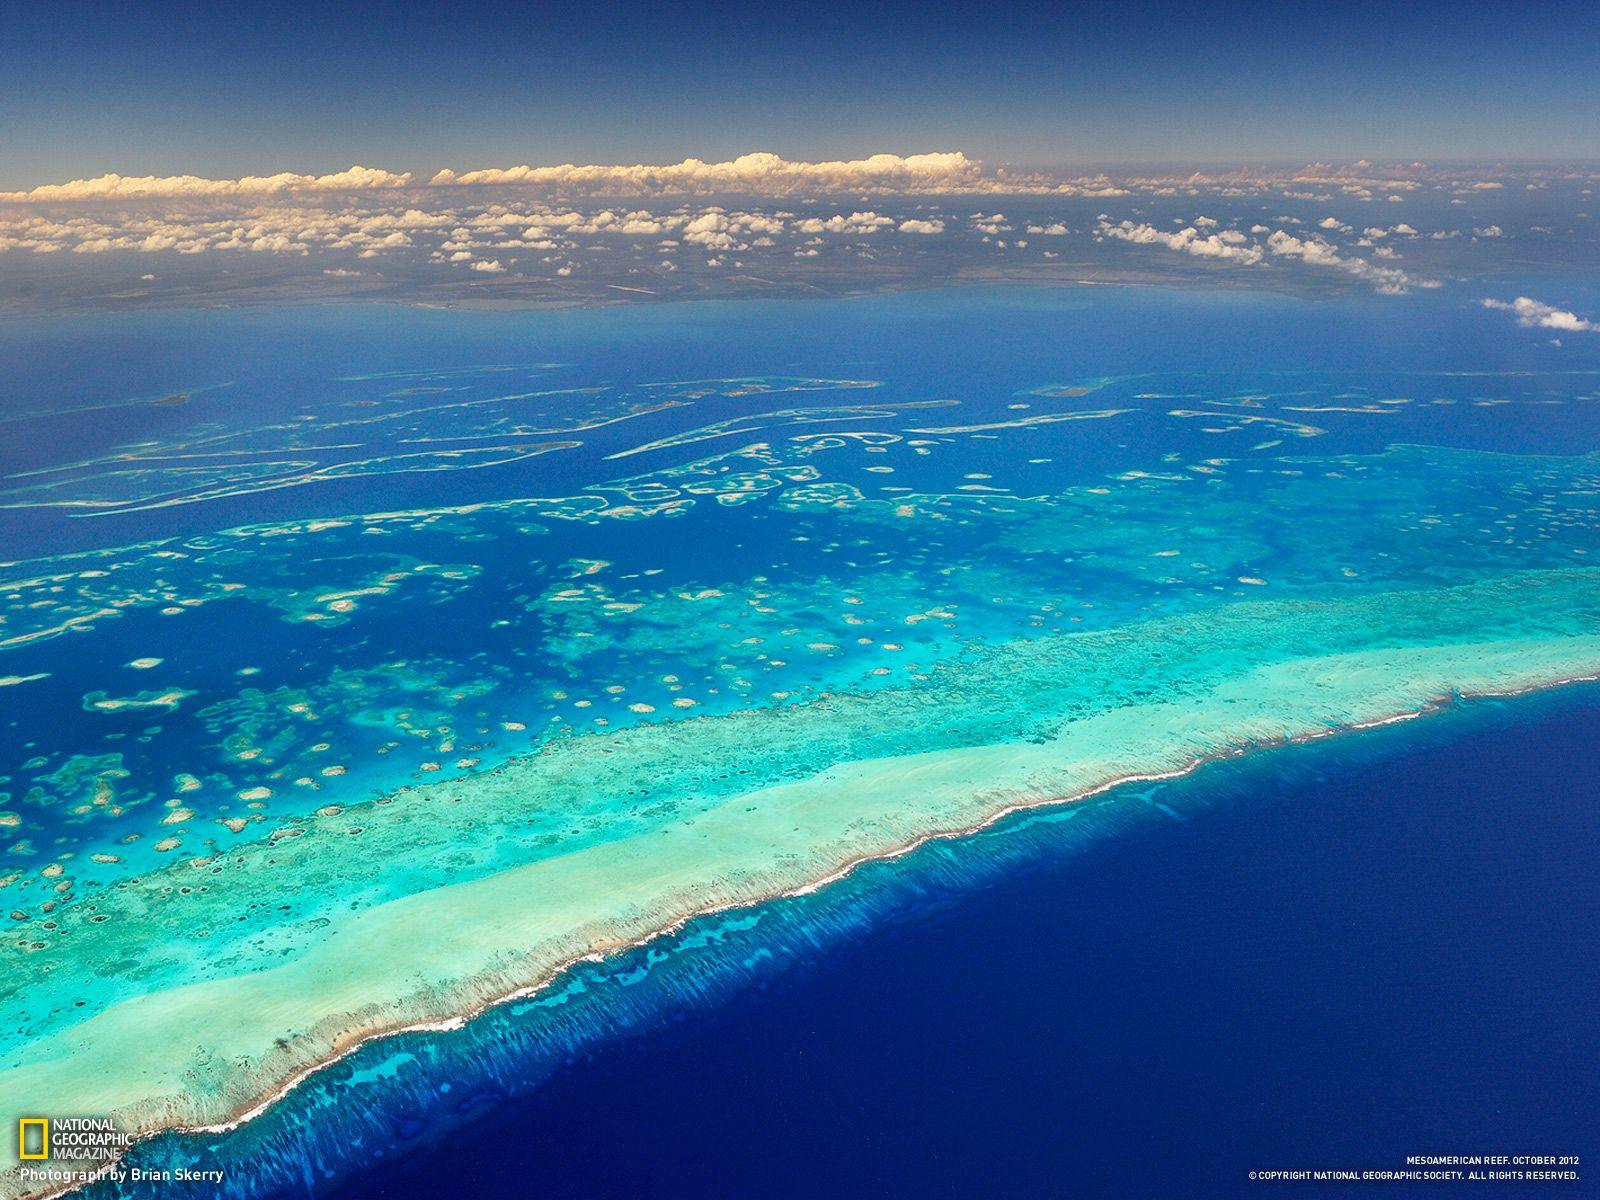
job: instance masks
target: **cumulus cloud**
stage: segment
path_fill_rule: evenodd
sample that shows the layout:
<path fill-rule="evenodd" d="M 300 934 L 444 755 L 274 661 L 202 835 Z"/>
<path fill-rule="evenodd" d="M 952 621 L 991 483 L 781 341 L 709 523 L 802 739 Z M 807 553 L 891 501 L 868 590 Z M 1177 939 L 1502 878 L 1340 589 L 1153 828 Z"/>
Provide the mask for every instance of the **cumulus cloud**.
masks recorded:
<path fill-rule="evenodd" d="M 1200 257 L 1231 261 L 1246 265 L 1255 265 L 1263 260 L 1261 247 L 1246 242 L 1242 235 L 1228 231 L 1202 236 L 1193 225 L 1174 232 L 1161 231 L 1150 225 L 1125 220 L 1115 225 L 1103 220 L 1098 228 L 1101 235 L 1139 244 L 1155 244 Z"/>
<path fill-rule="evenodd" d="M 1415 278 L 1399 268 L 1376 264 L 1362 258 L 1346 256 L 1335 246 L 1317 238 L 1301 239 L 1280 230 L 1272 233 L 1267 240 L 1267 248 L 1273 255 L 1298 258 L 1311 265 L 1338 269 L 1372 284 L 1379 292 L 1389 294 L 1404 294 L 1413 287 L 1434 288 L 1440 286 L 1436 281 Z"/>
<path fill-rule="evenodd" d="M 682 241 L 720 250 L 744 250 L 750 248 L 745 240 L 755 234 L 755 244 L 761 244 L 761 240 L 784 231 L 784 221 L 776 216 L 740 211 L 729 212 L 714 206 L 693 217 L 678 214 L 653 223 L 661 228 L 681 226 L 680 235 Z M 637 218 L 650 216 L 646 213 L 633 215 L 624 225 L 636 227 L 642 224 Z M 621 227 L 600 225 L 595 232 L 608 232 Z"/>
<path fill-rule="evenodd" d="M 943 220 L 913 219 L 908 219 L 901 222 L 898 228 L 898 232 L 931 235 L 936 235 L 944 232 L 945 226 Z"/>
<path fill-rule="evenodd" d="M 680 236 L 683 241 L 704 246 L 711 249 L 728 249 L 741 248 L 742 244 L 729 231 L 731 223 L 721 211 L 710 211 L 699 216 L 683 225 Z"/>
<path fill-rule="evenodd" d="M 794 228 L 802 233 L 838 233 L 867 234 L 895 224 L 894 220 L 871 211 L 863 212 L 858 211 L 846 216 L 838 213 L 827 219 L 814 218 L 798 221 Z"/>
<path fill-rule="evenodd" d="M 1296 257 L 1315 265 L 1336 266 L 1344 262 L 1333 245 L 1316 238 L 1302 239 L 1279 229 L 1270 234 L 1267 240 L 1267 248 L 1273 255 Z"/>
<path fill-rule="evenodd" d="M 1268 256 L 1297 259 L 1309 265 L 1340 270 L 1370 283 L 1380 292 L 1400 295 L 1414 286 L 1428 288 L 1440 286 L 1435 281 L 1415 279 L 1397 267 L 1381 265 L 1341 253 L 1338 247 L 1317 236 L 1299 237 L 1280 229 L 1269 231 L 1263 226 L 1252 226 L 1252 233 L 1268 232 L 1264 244 L 1253 242 L 1243 233 L 1229 228 L 1203 235 L 1194 223 L 1175 231 L 1161 230 L 1149 224 L 1125 220 L 1115 224 L 1103 217 L 1097 229 L 1098 235 L 1138 244 L 1158 245 L 1200 257 L 1222 260 L 1250 266 L 1262 263 Z"/>
<path fill-rule="evenodd" d="M 1509 302 L 1486 297 L 1481 303 L 1487 308 L 1512 312 L 1521 326 L 1545 328 L 1568 332 L 1588 331 L 1593 332 L 1600 331 L 1600 322 L 1579 317 L 1575 312 L 1558 309 L 1551 305 L 1526 297 L 1519 297 Z"/>

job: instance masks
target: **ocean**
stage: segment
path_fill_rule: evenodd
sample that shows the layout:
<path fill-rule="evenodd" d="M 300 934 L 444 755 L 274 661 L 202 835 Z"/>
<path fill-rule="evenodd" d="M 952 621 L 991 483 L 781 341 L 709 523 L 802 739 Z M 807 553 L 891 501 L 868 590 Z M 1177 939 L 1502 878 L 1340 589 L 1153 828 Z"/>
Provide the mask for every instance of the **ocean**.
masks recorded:
<path fill-rule="evenodd" d="M 294 1079 L 305 1080 L 232 1132 L 159 1133 L 126 1162 L 222 1169 L 197 1195 L 815 1194 L 827 1179 L 868 1194 L 1239 1195 L 1253 1171 L 1403 1168 L 1405 1155 L 1582 1154 L 1596 1113 L 1582 1066 L 1594 1060 L 1593 794 L 1581 755 L 1600 719 L 1591 685 L 1494 699 L 1600 673 L 1600 347 L 1555 344 L 1455 290 L 1310 299 L 1220 290 L 998 287 L 855 298 L 490 313 L 350 304 L 11 321 L 0 335 L 0 899 L 11 916 L 0 997 L 0 1086 L 30 1109 L 119 1111 L 135 1122 L 222 1128 Z"/>

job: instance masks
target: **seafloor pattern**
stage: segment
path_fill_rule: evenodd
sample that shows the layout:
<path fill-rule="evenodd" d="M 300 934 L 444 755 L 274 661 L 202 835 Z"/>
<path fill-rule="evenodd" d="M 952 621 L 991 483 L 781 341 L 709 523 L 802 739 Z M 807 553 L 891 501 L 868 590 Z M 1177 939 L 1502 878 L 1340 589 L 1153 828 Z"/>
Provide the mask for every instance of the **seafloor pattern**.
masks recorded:
<path fill-rule="evenodd" d="M 342 313 L 343 337 L 288 358 L 305 315 L 160 317 L 174 348 L 253 338 L 262 347 L 184 383 L 166 360 L 129 368 L 150 384 L 131 398 L 58 386 L 9 416 L 0 505 L 0 909 L 0 1092 L 32 1111 L 113 1114 L 133 1128 L 223 1125 L 372 1033 L 449 1021 L 695 916 L 816 887 L 858 863 L 1041 805 L 1279 742 L 1412 716 L 1464 694 L 1516 692 L 1600 673 L 1600 460 L 1558 451 L 1591 442 L 1600 375 L 1500 363 L 1501 347 L 1443 366 L 1428 339 L 1458 318 L 1441 305 L 1410 342 L 1316 366 L 1250 336 L 1254 324 L 1385 320 L 1275 300 L 1229 310 L 1234 340 L 1143 371 L 1119 324 L 1132 313 L 1184 327 L 1184 301 L 1113 294 L 1094 312 L 1040 295 L 910 297 L 700 313 L 526 314 L 466 333 L 452 314 Z M 723 338 L 713 378 L 670 369 L 706 362 L 705 328 Z"/>

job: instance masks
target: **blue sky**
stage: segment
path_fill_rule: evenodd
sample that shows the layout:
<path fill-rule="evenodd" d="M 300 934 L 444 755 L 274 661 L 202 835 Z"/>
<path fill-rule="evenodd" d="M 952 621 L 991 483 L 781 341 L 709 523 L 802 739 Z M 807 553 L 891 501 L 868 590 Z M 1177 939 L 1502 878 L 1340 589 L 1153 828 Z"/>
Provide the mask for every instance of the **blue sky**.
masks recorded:
<path fill-rule="evenodd" d="M 65 1 L 0 7 L 0 188 L 103 173 L 233 175 L 281 170 L 322 172 L 360 163 L 424 171 L 533 162 L 671 161 L 768 149 L 794 159 L 957 148 L 982 159 L 1038 165 L 1378 159 L 1600 159 L 1600 6 L 1579 4 L 1056 4 L 810 4 L 786 7 L 621 2 L 601 5 L 286 2 L 236 6 L 153 0 L 138 5 Z"/>

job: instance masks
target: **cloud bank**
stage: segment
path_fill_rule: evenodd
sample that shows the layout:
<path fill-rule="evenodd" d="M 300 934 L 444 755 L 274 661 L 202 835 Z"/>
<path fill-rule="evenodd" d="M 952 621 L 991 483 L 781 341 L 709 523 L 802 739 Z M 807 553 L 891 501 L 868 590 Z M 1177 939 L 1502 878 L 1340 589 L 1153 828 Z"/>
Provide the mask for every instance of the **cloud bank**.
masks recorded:
<path fill-rule="evenodd" d="M 284 172 L 269 176 L 247 176 L 234 180 L 216 180 L 187 175 L 165 177 L 108 175 L 37 187 L 29 191 L 0 193 L 0 200 L 14 202 L 39 202 L 194 197 L 264 196 L 283 193 L 353 191 L 408 187 L 414 180 L 409 173 L 396 173 L 356 165 L 344 171 L 320 176 Z"/>
<path fill-rule="evenodd" d="M 774 196 L 820 193 L 1053 195 L 1114 198 L 1141 191 L 1159 195 L 1214 195 L 1234 197 L 1265 193 L 1323 203 L 1336 197 L 1399 202 L 1422 189 L 1447 190 L 1458 199 L 1504 189 L 1499 167 L 1441 171 L 1417 162 L 1380 167 L 1363 161 L 1344 168 L 1319 163 L 1293 170 L 1246 168 L 1219 172 L 1129 176 L 1115 180 L 1103 174 L 1077 176 L 985 165 L 957 150 L 910 154 L 880 153 L 857 159 L 808 162 L 788 160 L 772 152 L 755 152 L 717 163 L 693 158 L 670 164 L 523 165 L 462 170 L 443 168 L 426 177 L 357 165 L 325 176 L 287 172 L 223 180 L 193 176 L 128 176 L 109 174 L 0 194 L 0 203 L 198 197 L 256 197 L 291 194 L 447 189 L 467 187 L 497 187 L 589 196 L 744 194 Z M 1587 181 L 1600 175 L 1577 170 L 1553 177 Z M 1323 227 L 1333 229 L 1339 221 L 1329 216 Z M 1543 176 L 1527 186 L 1545 186 Z"/>
<path fill-rule="evenodd" d="M 794 162 L 772 153 L 760 152 L 713 164 L 692 157 L 676 164 L 518 166 L 464 171 L 441 169 L 424 183 L 410 174 L 358 166 L 323 176 L 290 173 L 225 180 L 188 175 L 131 177 L 114 174 L 37 187 L 28 191 L 0 193 L 0 201 L 19 202 L 246 196 L 422 187 L 519 186 L 540 190 L 580 192 L 595 195 L 747 193 L 778 196 L 800 191 L 960 192 L 989 190 L 1009 185 L 984 174 L 980 163 L 957 151 L 906 155 L 876 154 L 863 159 L 814 162 Z"/>
<path fill-rule="evenodd" d="M 770 195 L 806 190 L 864 189 L 902 191 L 960 191 L 983 185 L 981 165 L 958 151 L 908 155 L 878 154 L 863 159 L 817 162 L 792 162 L 772 153 L 758 151 L 726 162 L 709 163 L 693 158 L 671 165 L 596 166 L 519 166 L 458 172 L 442 169 L 429 180 L 430 186 L 525 185 L 598 194 L 747 192 Z"/>

